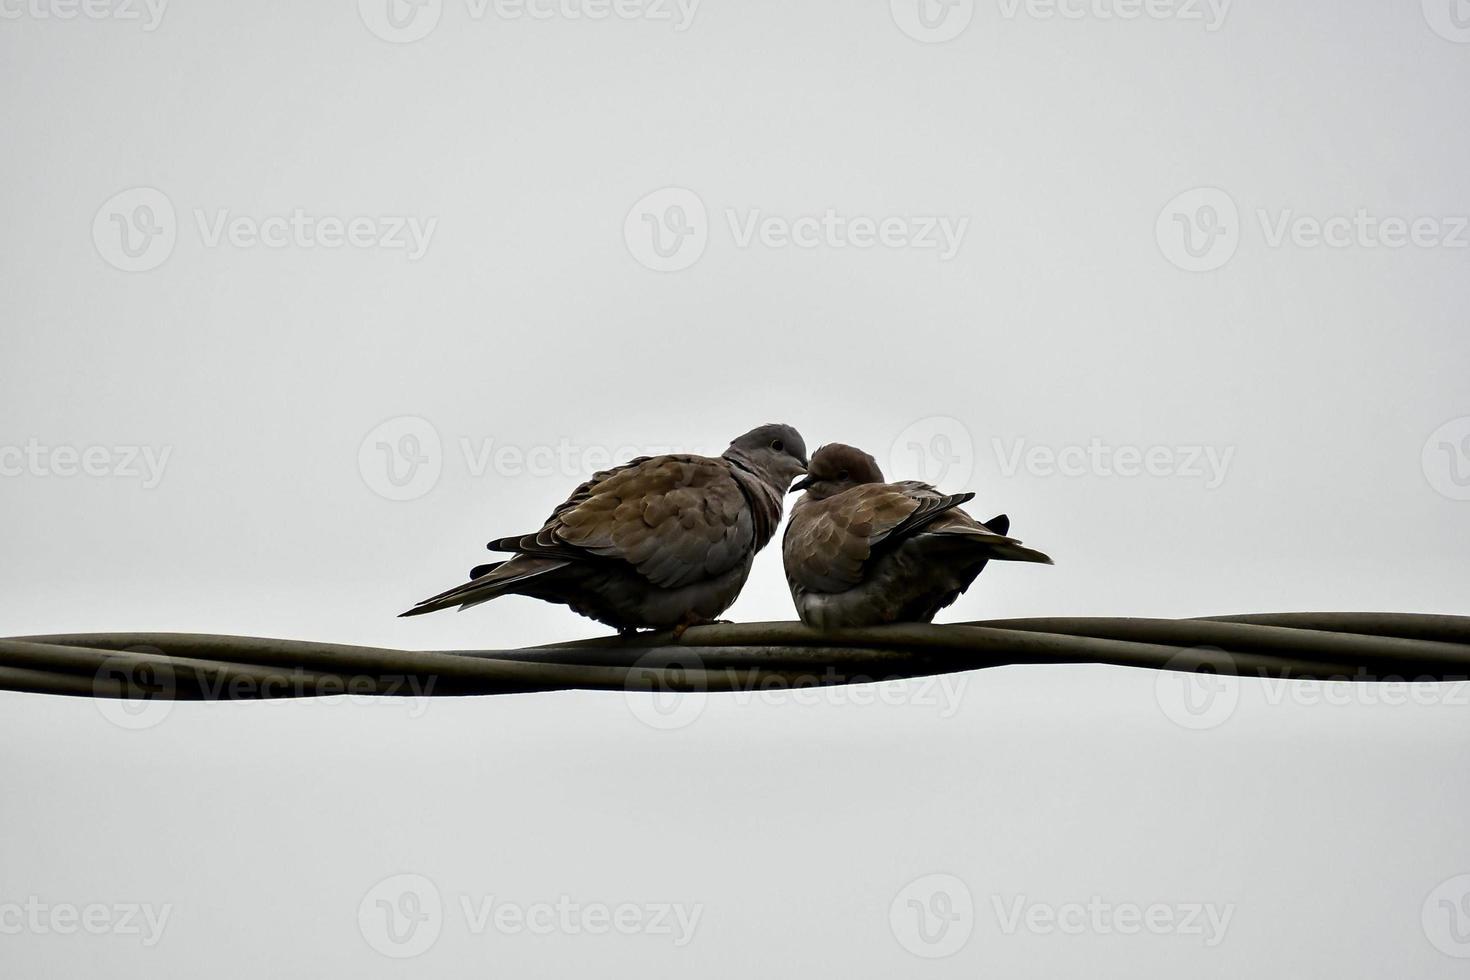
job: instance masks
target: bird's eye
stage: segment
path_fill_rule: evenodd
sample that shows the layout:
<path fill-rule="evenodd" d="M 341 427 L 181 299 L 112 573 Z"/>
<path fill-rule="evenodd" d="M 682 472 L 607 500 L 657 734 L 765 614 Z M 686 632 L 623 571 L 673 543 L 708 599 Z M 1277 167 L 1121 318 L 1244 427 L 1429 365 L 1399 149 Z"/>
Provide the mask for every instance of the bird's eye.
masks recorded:
<path fill-rule="evenodd" d="M 773 441 L 770 445 L 772 449 L 779 452 L 785 450 L 784 442 L 779 439 Z"/>
<path fill-rule="evenodd" d="M 847 470 L 842 470 L 838 475 L 838 481 L 847 481 L 850 475 Z"/>

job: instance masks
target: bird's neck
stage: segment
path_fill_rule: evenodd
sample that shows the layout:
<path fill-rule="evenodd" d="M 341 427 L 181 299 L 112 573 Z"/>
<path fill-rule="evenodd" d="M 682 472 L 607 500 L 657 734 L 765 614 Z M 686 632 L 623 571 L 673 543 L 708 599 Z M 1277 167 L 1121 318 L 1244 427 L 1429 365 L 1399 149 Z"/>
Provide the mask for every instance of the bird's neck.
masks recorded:
<path fill-rule="evenodd" d="M 777 488 L 769 478 L 750 465 L 749 461 L 728 453 L 725 458 L 731 462 L 733 475 L 747 499 L 752 512 L 757 551 L 769 542 L 781 520 L 784 497 L 783 489 Z"/>

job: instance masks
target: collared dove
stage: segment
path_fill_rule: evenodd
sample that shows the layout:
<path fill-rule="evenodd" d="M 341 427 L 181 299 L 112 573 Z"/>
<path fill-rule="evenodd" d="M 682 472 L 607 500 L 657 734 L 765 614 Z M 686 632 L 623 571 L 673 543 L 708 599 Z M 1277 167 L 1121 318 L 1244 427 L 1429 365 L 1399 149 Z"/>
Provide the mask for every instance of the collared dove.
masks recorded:
<path fill-rule="evenodd" d="M 793 487 L 807 491 L 793 507 L 783 543 L 784 566 L 793 599 L 802 622 L 824 630 L 896 622 L 928 622 L 966 590 L 990 559 L 1050 563 L 1052 559 L 1006 536 L 1010 521 L 1003 515 L 983 525 L 958 508 L 975 494 L 947 495 L 922 482 L 886 483 L 874 458 L 851 446 L 833 444 L 821 447 L 811 458 L 807 477 Z"/>
<path fill-rule="evenodd" d="M 806 471 L 806 447 L 799 433 L 789 425 L 767 424 L 738 437 L 720 457 L 679 454 L 643 457 L 594 475 L 553 511 L 538 532 L 490 541 L 489 548 L 515 557 L 472 569 L 469 582 L 424 601 L 401 615 L 409 617 L 452 607 L 467 608 L 507 594 L 519 594 L 569 606 L 573 611 L 625 632 L 639 628 L 682 628 L 713 620 L 736 600 L 749 574 L 755 554 L 768 543 L 781 519 L 784 499 L 792 481 Z"/>

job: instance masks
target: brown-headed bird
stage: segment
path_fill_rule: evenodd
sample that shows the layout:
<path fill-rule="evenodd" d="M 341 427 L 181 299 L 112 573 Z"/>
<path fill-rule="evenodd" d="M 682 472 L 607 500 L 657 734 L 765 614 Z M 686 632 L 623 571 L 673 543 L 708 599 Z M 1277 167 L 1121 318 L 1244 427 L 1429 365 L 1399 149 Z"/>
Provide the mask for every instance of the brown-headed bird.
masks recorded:
<path fill-rule="evenodd" d="M 742 435 L 719 457 L 678 454 L 643 457 L 594 475 L 553 511 L 538 532 L 490 541 L 489 550 L 514 554 L 509 560 L 472 568 L 469 582 L 423 601 L 402 616 L 413 616 L 453 607 L 467 608 L 507 594 L 518 594 L 568 606 L 574 611 L 624 632 L 639 628 L 682 628 L 713 620 L 733 603 L 747 580 L 756 553 L 768 543 L 781 519 L 784 497 L 794 479 L 806 472 L 806 447 L 799 433 L 789 425 L 767 424 Z"/>
<path fill-rule="evenodd" d="M 1003 515 L 983 525 L 959 508 L 975 494 L 947 495 L 920 481 L 886 483 L 873 457 L 851 446 L 830 443 L 812 455 L 807 476 L 793 488 L 807 491 L 794 505 L 783 543 L 784 566 L 793 599 L 802 622 L 822 630 L 897 622 L 927 622 L 965 591 L 990 560 L 1052 563 L 1049 557 L 1007 536 L 1010 521 Z"/>

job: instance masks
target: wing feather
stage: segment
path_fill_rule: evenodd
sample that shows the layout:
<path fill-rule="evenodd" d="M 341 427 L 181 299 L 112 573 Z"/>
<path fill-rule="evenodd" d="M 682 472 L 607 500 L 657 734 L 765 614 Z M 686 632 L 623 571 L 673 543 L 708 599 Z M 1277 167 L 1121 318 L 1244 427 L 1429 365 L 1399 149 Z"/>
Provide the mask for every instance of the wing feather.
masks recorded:
<path fill-rule="evenodd" d="M 605 559 L 626 562 L 652 583 L 665 588 L 681 587 L 729 571 L 753 552 L 755 532 L 748 502 L 725 460 L 689 455 L 645 457 L 593 476 L 556 508 L 537 534 L 498 539 L 488 545 L 492 550 L 585 560 Z"/>

